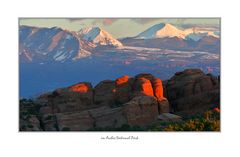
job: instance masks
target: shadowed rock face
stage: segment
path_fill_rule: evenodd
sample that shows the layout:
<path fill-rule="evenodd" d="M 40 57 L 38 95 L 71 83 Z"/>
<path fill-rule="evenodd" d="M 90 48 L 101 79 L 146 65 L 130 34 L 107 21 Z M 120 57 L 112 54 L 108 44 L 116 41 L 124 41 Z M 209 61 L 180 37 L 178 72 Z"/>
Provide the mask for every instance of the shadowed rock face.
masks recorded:
<path fill-rule="evenodd" d="M 158 114 L 158 103 L 156 99 L 156 98 L 149 96 L 139 96 L 135 97 L 130 101 L 128 103 L 124 104 L 123 111 L 123 113 L 125 116 L 129 125 L 133 125 L 144 126 L 153 122 L 157 120 Z"/>
<path fill-rule="evenodd" d="M 93 102 L 93 89 L 90 83 L 82 82 L 66 88 L 64 88 L 58 89 L 47 95 L 41 96 L 39 97 L 38 102 L 45 102 L 42 104 L 46 105 L 39 110 L 43 112 L 43 114 L 46 110 L 46 112 L 54 114 L 55 113 L 74 112 L 72 111 L 77 112 L 92 108 L 96 106 Z"/>
<path fill-rule="evenodd" d="M 125 76 L 121 77 L 117 79 L 116 78 L 115 85 L 114 93 L 115 97 L 115 103 L 117 103 L 122 104 L 127 102 L 131 99 L 132 95 L 132 90 L 133 90 L 132 88 L 134 80 L 133 78 L 129 78 L 129 76 Z"/>
<path fill-rule="evenodd" d="M 103 105 L 110 105 L 114 103 L 114 96 L 115 82 L 111 80 L 106 80 L 102 81 L 95 87 L 94 92 L 94 101 L 96 104 Z"/>
<path fill-rule="evenodd" d="M 179 113 L 184 112 L 189 114 L 203 110 L 215 103 L 219 102 L 219 81 L 211 75 L 207 75 L 197 69 L 190 69 L 177 73 L 163 85 L 161 79 L 157 78 L 150 74 L 139 74 L 132 78 L 125 76 L 119 78 L 114 81 L 110 80 L 101 81 L 94 89 L 91 84 L 86 82 L 81 82 L 72 86 L 55 90 L 55 91 L 41 95 L 36 101 L 40 106 L 38 115 L 30 117 L 32 121 L 21 119 L 20 123 L 28 125 L 32 122 L 34 130 L 44 130 L 48 131 L 61 130 L 71 130 L 75 131 L 82 130 L 88 130 L 93 128 L 108 127 L 119 127 L 125 124 L 143 126 L 149 125 L 157 120 L 159 114 L 168 113 L 170 110 Z M 168 100 L 169 100 L 171 104 L 170 106 Z M 28 128 L 27 130 L 32 130 Z"/>
<path fill-rule="evenodd" d="M 194 114 L 197 112 L 202 112 L 208 108 L 219 106 L 220 98 L 220 83 L 217 78 L 209 74 L 204 74 L 201 70 L 197 69 L 188 69 L 184 71 L 176 73 L 171 79 L 167 81 L 166 86 L 166 94 L 169 101 L 172 106 L 172 111 L 179 113 Z"/>

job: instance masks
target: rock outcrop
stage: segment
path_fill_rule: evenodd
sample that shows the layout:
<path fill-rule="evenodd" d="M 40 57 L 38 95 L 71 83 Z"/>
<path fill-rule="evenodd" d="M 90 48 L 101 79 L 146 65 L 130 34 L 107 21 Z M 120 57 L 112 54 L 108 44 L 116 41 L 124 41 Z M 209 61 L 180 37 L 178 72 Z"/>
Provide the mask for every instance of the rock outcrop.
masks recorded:
<path fill-rule="evenodd" d="M 134 83 L 134 96 L 139 96 L 143 95 L 154 96 L 153 90 L 152 86 L 151 81 L 143 77 L 139 78 L 136 78 L 135 82 Z"/>
<path fill-rule="evenodd" d="M 161 80 L 149 74 L 140 74 L 133 78 L 125 76 L 119 78 L 114 81 L 110 80 L 101 81 L 95 88 L 92 88 L 91 84 L 86 82 L 81 82 L 66 88 L 61 88 L 49 93 L 41 95 L 36 101 L 41 105 L 39 112 L 40 119 L 43 129 L 48 131 L 65 130 L 70 130 L 74 131 L 81 130 L 88 130 L 93 128 L 110 127 L 119 127 L 124 124 L 127 124 L 131 126 L 146 126 L 157 120 L 159 113 L 169 112 L 169 105 L 167 100 L 163 95 L 163 88 Z"/>
<path fill-rule="evenodd" d="M 153 96 L 157 99 L 158 105 L 158 112 L 161 113 L 168 113 L 170 109 L 169 108 L 170 106 L 168 100 L 164 97 L 163 90 L 163 85 L 161 79 L 157 78 L 150 74 L 137 74 L 139 75 L 135 76 L 135 95 L 144 95 Z"/>
<path fill-rule="evenodd" d="M 45 102 L 45 106 L 40 110 L 44 113 L 47 112 L 51 114 L 57 113 L 72 112 L 81 111 L 92 108 L 96 106 L 93 102 L 93 89 L 90 83 L 85 82 L 81 82 L 81 83 L 76 84 L 67 88 L 64 88 L 58 89 L 47 95 L 41 96 L 39 97 L 38 101 L 39 103 L 44 102 Z"/>
<path fill-rule="evenodd" d="M 156 98 L 155 98 L 151 96 L 137 96 L 139 97 L 134 97 L 132 100 L 125 104 L 124 105 L 123 109 L 123 113 L 127 120 L 127 123 L 130 125 L 144 126 L 153 122 L 157 120 L 158 114 L 158 104 Z"/>
<path fill-rule="evenodd" d="M 164 113 L 160 115 L 159 114 L 158 118 L 160 121 L 167 122 L 177 122 L 182 121 L 182 117 L 180 117 L 180 116 L 168 113 Z"/>
<path fill-rule="evenodd" d="M 99 106 L 104 105 L 108 106 L 114 103 L 114 94 L 115 86 L 115 82 L 111 80 L 106 80 L 102 81 L 95 87 L 94 92 L 94 102 L 99 105 Z"/>
<path fill-rule="evenodd" d="M 19 127 L 20 131 L 39 131 L 43 130 L 41 126 L 39 118 L 38 113 L 40 106 L 36 105 L 33 101 L 21 100 L 20 101 L 20 121 L 19 119 L 20 124 Z"/>
<path fill-rule="evenodd" d="M 121 77 L 117 79 L 116 79 L 115 83 L 115 87 L 114 91 L 115 95 L 115 103 L 122 104 L 127 102 L 131 99 L 132 95 L 132 87 L 134 80 L 133 78 L 129 78 L 129 76 L 125 76 Z"/>
<path fill-rule="evenodd" d="M 169 101 L 172 106 L 172 111 L 178 113 L 184 113 L 188 115 L 193 114 L 197 112 L 202 113 L 200 112 L 206 111 L 207 108 L 216 107 L 214 106 L 219 105 L 220 97 L 220 84 L 217 78 L 209 74 L 204 74 L 201 70 L 197 69 L 188 69 L 181 72 L 179 72 L 174 75 L 171 79 L 167 81 L 166 86 L 166 94 Z"/>
<path fill-rule="evenodd" d="M 155 78 L 152 82 L 153 86 L 154 94 L 157 99 L 161 100 L 165 99 L 163 95 L 163 87 L 162 82 L 159 78 Z"/>
<path fill-rule="evenodd" d="M 125 124 L 132 126 L 139 126 L 144 127 L 149 125 L 158 121 L 160 114 L 163 119 L 170 115 L 171 116 L 166 118 L 171 122 L 173 118 L 169 112 L 171 111 L 178 114 L 185 113 L 191 114 L 192 113 L 199 112 L 218 103 L 219 105 L 219 79 L 209 74 L 204 74 L 201 70 L 193 69 L 189 69 L 182 72 L 177 73 L 169 80 L 163 84 L 162 80 L 150 74 L 139 74 L 132 78 L 128 76 L 124 76 L 117 79 L 115 81 L 109 80 L 102 81 L 93 88 L 91 84 L 87 82 L 81 82 L 69 87 L 57 89 L 52 92 L 47 93 L 40 96 L 33 102 L 24 103 L 20 108 L 20 126 L 21 130 L 30 131 L 30 130 L 61 131 L 69 131 L 90 130 L 96 128 L 103 128 L 108 127 L 113 128 L 120 127 Z M 37 103 L 37 107 L 32 104 Z"/>

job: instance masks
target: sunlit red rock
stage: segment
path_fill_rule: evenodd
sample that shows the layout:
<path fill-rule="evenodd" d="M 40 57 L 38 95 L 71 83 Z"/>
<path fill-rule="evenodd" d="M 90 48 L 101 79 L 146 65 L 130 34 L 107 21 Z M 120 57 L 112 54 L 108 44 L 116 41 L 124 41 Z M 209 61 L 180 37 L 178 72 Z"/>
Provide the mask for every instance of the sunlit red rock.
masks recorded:
<path fill-rule="evenodd" d="M 70 91 L 75 92 L 85 93 L 88 92 L 90 87 L 89 88 L 89 84 L 84 83 L 81 83 L 74 85 L 70 87 L 69 88 Z"/>
<path fill-rule="evenodd" d="M 135 80 L 134 87 L 135 96 L 136 95 L 143 95 L 141 94 L 149 96 L 154 96 L 153 91 L 152 85 L 150 81 L 148 79 L 144 78 L 140 78 L 142 77 L 138 78 Z"/>
<path fill-rule="evenodd" d="M 39 110 L 42 112 L 51 113 L 55 114 L 56 113 L 78 112 L 84 110 L 94 107 L 93 98 L 93 89 L 91 84 L 87 82 L 81 82 L 79 83 L 66 88 L 61 88 L 57 89 L 51 93 L 49 93 L 46 98 L 46 96 L 42 97 L 39 97 L 39 102 L 43 103 L 48 105 L 41 109 Z"/>
<path fill-rule="evenodd" d="M 129 78 L 130 77 L 126 75 L 121 77 L 117 79 L 116 80 L 116 85 L 118 85 L 128 82 Z"/>
<path fill-rule="evenodd" d="M 152 82 L 153 86 L 154 93 L 155 97 L 159 99 L 159 100 L 163 100 L 167 98 L 164 98 L 163 93 L 163 87 L 161 79 L 157 78 L 154 78 Z"/>
<path fill-rule="evenodd" d="M 60 130 L 87 130 L 96 127 L 119 127 L 123 124 L 144 126 L 148 125 L 156 121 L 159 114 L 169 113 L 170 111 L 177 113 L 180 115 L 192 115 L 195 111 L 198 112 L 205 111 L 211 108 L 218 106 L 219 102 L 219 79 L 209 74 L 204 74 L 201 70 L 195 69 L 189 69 L 176 74 L 170 80 L 162 82 L 161 79 L 157 78 L 150 74 L 140 74 L 132 78 L 125 76 L 119 78 L 114 81 L 110 80 L 101 81 L 94 89 L 91 84 L 86 82 L 81 82 L 66 88 L 60 88 L 48 93 L 41 95 L 36 102 L 41 105 L 39 112 L 37 117 L 32 119 L 28 122 L 20 122 L 26 124 L 31 123 L 36 124 L 36 130 L 39 126 L 37 119 L 39 115 L 41 124 L 42 122 L 43 130 L 51 131 Z M 219 113 L 220 111 L 219 107 L 212 109 L 212 112 Z M 168 93 L 165 95 L 168 99 L 164 97 L 164 93 Z"/>

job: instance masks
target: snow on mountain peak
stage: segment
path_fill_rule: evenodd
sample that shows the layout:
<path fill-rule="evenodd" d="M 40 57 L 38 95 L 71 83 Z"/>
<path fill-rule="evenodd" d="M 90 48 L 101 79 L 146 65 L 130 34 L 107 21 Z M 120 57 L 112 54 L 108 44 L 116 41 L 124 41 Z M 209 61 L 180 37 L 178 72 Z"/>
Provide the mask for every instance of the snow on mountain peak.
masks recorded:
<path fill-rule="evenodd" d="M 161 24 L 157 24 L 151 27 L 138 35 L 136 38 L 145 39 L 157 38 L 172 37 L 176 37 L 184 39 L 185 38 L 185 34 L 184 31 L 181 30 L 170 24 L 166 23 L 159 23 Z"/>
<path fill-rule="evenodd" d="M 190 40 L 198 41 L 204 37 L 208 36 L 209 37 L 219 38 L 219 32 L 214 30 L 212 30 L 208 28 L 200 28 L 192 27 L 194 28 L 189 28 L 184 30 L 184 31 L 186 35 L 185 39 L 192 39 Z"/>
<path fill-rule="evenodd" d="M 90 28 L 85 28 L 80 30 L 79 32 L 79 36 L 83 39 L 87 41 L 92 42 L 95 44 L 104 45 L 121 46 L 122 46 L 122 43 L 113 37 L 111 34 L 104 30 L 98 27 L 88 27 Z"/>

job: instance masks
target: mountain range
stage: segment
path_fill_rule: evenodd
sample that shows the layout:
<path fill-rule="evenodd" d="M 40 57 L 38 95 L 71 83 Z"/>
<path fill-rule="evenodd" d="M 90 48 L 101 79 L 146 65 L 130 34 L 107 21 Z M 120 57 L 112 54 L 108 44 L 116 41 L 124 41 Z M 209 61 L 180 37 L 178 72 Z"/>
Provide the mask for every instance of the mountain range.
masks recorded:
<path fill-rule="evenodd" d="M 220 75 L 220 39 L 217 30 L 209 28 L 193 28 L 181 29 L 169 24 L 159 24 L 151 27 L 135 36 L 117 39 L 105 30 L 97 27 L 84 28 L 78 31 L 71 31 L 56 27 L 48 28 L 44 28 L 28 26 L 19 26 L 19 47 L 20 91 L 20 97 L 31 97 L 53 89 L 75 83 L 78 81 L 84 81 L 91 82 L 94 86 L 100 81 L 106 78 L 110 78 L 114 79 L 124 75 L 134 76 L 139 73 L 150 73 L 165 80 L 172 76 L 175 72 L 183 70 L 187 68 L 199 68 L 208 74 L 210 72 L 215 75 Z"/>
<path fill-rule="evenodd" d="M 75 31 L 64 30 L 58 27 L 46 28 L 42 28 L 27 26 L 20 26 L 19 31 L 19 48 L 20 62 L 50 62 L 54 61 L 58 62 L 75 61 L 90 56 L 96 52 L 108 50 L 115 50 L 116 48 L 129 46 L 136 47 L 156 48 L 172 50 L 193 51 L 202 51 L 214 53 L 218 53 L 219 51 L 220 40 L 217 31 L 206 30 L 202 29 L 190 28 L 182 30 L 170 24 L 161 23 L 151 27 L 134 37 L 129 37 L 118 39 L 114 38 L 110 33 L 98 27 L 83 28 L 79 31 Z"/>
<path fill-rule="evenodd" d="M 124 45 L 131 46 L 145 47 L 152 48 L 157 48 L 173 50 L 190 51 L 204 51 L 208 52 L 217 53 L 220 51 L 220 39 L 219 32 L 216 30 L 207 29 L 201 28 L 197 28 L 195 27 L 182 30 L 170 24 L 161 23 L 153 26 L 136 36 L 122 39 L 121 41 Z"/>
<path fill-rule="evenodd" d="M 191 39 L 197 41 L 204 37 L 211 36 L 217 38 L 219 38 L 218 31 L 216 30 L 209 30 L 198 28 L 195 27 L 182 30 L 170 24 L 166 23 L 159 23 L 161 24 L 157 24 L 149 28 L 135 37 L 137 39 L 145 39 L 164 38 L 170 38 L 175 37 L 183 39 Z"/>

